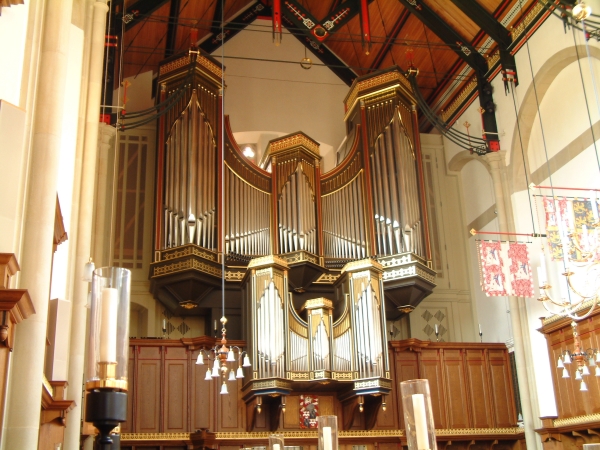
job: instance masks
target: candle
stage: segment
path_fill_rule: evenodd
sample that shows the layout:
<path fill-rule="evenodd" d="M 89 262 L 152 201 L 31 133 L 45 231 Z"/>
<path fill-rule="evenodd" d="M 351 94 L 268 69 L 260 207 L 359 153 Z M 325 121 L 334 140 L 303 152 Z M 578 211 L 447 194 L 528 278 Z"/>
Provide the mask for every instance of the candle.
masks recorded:
<path fill-rule="evenodd" d="M 323 437 L 323 450 L 332 450 L 332 431 L 331 427 L 323 427 L 322 433 Z"/>
<path fill-rule="evenodd" d="M 482 335 L 482 331 L 481 324 L 479 324 L 479 335 L 481 336 Z"/>
<path fill-rule="evenodd" d="M 118 291 L 116 288 L 103 288 L 101 296 L 101 318 L 99 338 L 100 342 L 100 362 L 109 362 L 116 363 L 116 350 L 117 328 Z"/>
<path fill-rule="evenodd" d="M 214 330 L 216 331 L 218 330 L 217 325 L 217 320 L 214 320 Z"/>
<path fill-rule="evenodd" d="M 438 324 L 436 324 L 434 325 L 435 329 L 435 334 L 438 335 L 439 333 Z"/>
<path fill-rule="evenodd" d="M 428 434 L 424 394 L 413 394 L 412 397 L 413 409 L 415 424 L 415 428 L 417 444 L 417 449 L 420 450 L 429 449 L 429 438 Z"/>
<path fill-rule="evenodd" d="M 166 319 L 163 319 L 162 328 L 164 330 L 166 330 Z"/>

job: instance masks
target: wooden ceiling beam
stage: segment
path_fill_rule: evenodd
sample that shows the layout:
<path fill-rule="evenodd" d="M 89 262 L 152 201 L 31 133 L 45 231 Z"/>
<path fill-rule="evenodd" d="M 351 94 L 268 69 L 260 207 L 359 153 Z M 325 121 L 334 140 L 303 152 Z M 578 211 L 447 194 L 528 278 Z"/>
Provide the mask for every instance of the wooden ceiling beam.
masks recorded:
<path fill-rule="evenodd" d="M 215 35 L 219 35 L 221 28 L 221 21 L 224 20 L 224 14 L 225 0 L 217 0 L 212 22 L 211 27 L 211 32 Z"/>
<path fill-rule="evenodd" d="M 486 11 L 479 3 L 474 0 L 452 0 L 453 3 L 495 41 L 499 44 L 501 48 L 507 49 L 512 44 L 512 39 L 508 30 L 491 14 Z"/>
<path fill-rule="evenodd" d="M 370 69 L 371 70 L 379 69 L 382 63 L 386 57 L 393 47 L 394 43 L 401 31 L 409 17 L 411 13 L 406 9 L 404 9 L 391 31 L 384 44 L 380 49 L 378 53 L 372 63 Z"/>
<path fill-rule="evenodd" d="M 133 19 L 125 24 L 125 30 L 127 31 L 142 21 L 148 16 L 170 0 L 137 0 L 136 2 L 129 6 L 126 12 L 128 14 L 134 14 Z"/>
<path fill-rule="evenodd" d="M 399 0 L 406 8 L 445 43 L 463 60 L 478 73 L 485 74 L 487 71 L 487 64 L 485 58 L 449 25 L 430 8 L 420 0 Z"/>
<path fill-rule="evenodd" d="M 168 22 L 167 31 L 165 50 L 165 58 L 166 58 L 174 54 L 176 48 L 177 32 L 181 0 L 171 0 L 169 16 L 171 17 Z"/>

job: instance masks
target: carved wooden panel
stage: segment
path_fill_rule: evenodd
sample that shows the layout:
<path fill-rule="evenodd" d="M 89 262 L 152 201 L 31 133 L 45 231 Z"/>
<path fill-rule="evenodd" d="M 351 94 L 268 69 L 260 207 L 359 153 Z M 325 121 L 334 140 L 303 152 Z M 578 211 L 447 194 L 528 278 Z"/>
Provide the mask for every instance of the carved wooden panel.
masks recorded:
<path fill-rule="evenodd" d="M 471 426 L 474 428 L 485 428 L 494 426 L 492 418 L 491 409 L 490 387 L 487 370 L 484 350 L 466 350 L 465 355 L 468 388 L 470 392 L 470 408 L 472 412 L 472 422 Z"/>
<path fill-rule="evenodd" d="M 174 360 L 166 359 L 164 371 L 165 386 L 164 411 L 165 411 L 163 428 L 165 432 L 185 432 L 188 428 L 187 424 L 188 404 L 187 386 L 188 364 L 187 359 Z"/>
<path fill-rule="evenodd" d="M 192 364 L 192 374 L 193 378 L 192 385 L 192 395 L 190 396 L 192 416 L 192 431 L 203 429 L 215 430 L 214 421 L 214 414 L 212 413 L 214 409 L 214 382 L 205 380 L 207 365 L 200 365 Z M 196 360 L 198 352 L 194 352 L 192 356 L 192 361 Z"/>
<path fill-rule="evenodd" d="M 592 375 L 584 378 L 588 387 L 588 392 L 581 392 L 579 388 L 580 382 L 575 379 L 575 368 L 573 364 L 566 366 L 571 377 L 562 379 L 563 370 L 557 368 L 558 357 L 566 350 L 574 351 L 574 340 L 570 320 L 562 319 L 543 326 L 540 331 L 546 335 L 550 357 L 557 409 L 559 419 L 563 419 L 583 415 L 598 413 L 600 409 L 600 387 L 598 379 Z M 578 322 L 577 329 L 584 349 L 593 348 L 598 348 L 599 343 L 600 317 L 600 311 L 595 311 L 591 317 Z"/>
<path fill-rule="evenodd" d="M 286 412 L 283 418 L 283 429 L 295 429 L 299 428 L 299 410 L 300 406 L 299 403 L 299 396 L 295 395 L 287 396 L 286 403 Z"/>
<path fill-rule="evenodd" d="M 444 383 L 446 394 L 445 398 L 448 416 L 448 428 L 470 428 L 470 411 L 468 407 L 467 389 L 465 383 L 465 374 L 464 367 L 460 350 L 444 350 L 443 357 L 444 379 Z"/>
<path fill-rule="evenodd" d="M 161 372 L 161 363 L 160 359 L 143 359 L 140 357 L 137 364 L 137 372 L 136 387 L 140 395 L 136 395 L 136 432 L 141 433 L 152 433 L 159 432 L 160 402 Z M 140 352 L 143 353 L 151 353 L 149 352 Z"/>
<path fill-rule="evenodd" d="M 438 428 L 447 428 L 447 413 L 445 405 L 446 403 L 446 394 L 444 388 L 444 382 L 442 364 L 439 350 L 423 350 L 421 353 L 421 369 L 419 378 L 427 378 L 429 382 L 434 420 Z"/>
<path fill-rule="evenodd" d="M 134 381 L 135 377 L 135 361 L 133 352 L 130 348 L 130 354 L 128 364 L 129 384 L 128 389 L 126 422 L 121 423 L 121 431 L 125 433 L 133 432 L 133 428 L 134 424 L 133 417 L 134 404 L 136 385 Z"/>
<path fill-rule="evenodd" d="M 240 381 L 236 379 L 236 382 L 227 382 L 229 393 L 228 395 L 219 395 L 217 402 L 217 407 L 219 415 L 217 426 L 220 431 L 244 431 L 245 420 L 245 404 L 241 397 L 241 389 L 242 385 Z"/>
<path fill-rule="evenodd" d="M 489 372 L 489 385 L 491 389 L 493 404 L 493 416 L 495 419 L 495 427 L 507 427 L 514 426 L 517 421 L 514 405 L 514 396 L 508 354 L 505 352 L 493 350 L 488 350 Z"/>

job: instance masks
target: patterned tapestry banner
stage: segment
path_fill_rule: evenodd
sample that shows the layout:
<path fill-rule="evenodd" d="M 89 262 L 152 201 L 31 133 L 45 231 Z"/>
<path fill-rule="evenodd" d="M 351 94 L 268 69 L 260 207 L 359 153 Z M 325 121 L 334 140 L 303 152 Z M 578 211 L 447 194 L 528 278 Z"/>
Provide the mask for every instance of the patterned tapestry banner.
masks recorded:
<path fill-rule="evenodd" d="M 596 222 L 595 216 L 597 216 L 598 204 L 596 198 L 588 199 L 574 199 L 543 197 L 546 223 L 546 234 L 552 260 L 559 261 L 563 259 L 563 240 L 571 240 L 571 250 L 569 257 L 573 260 L 581 260 L 581 255 L 576 249 L 573 241 L 574 237 L 579 243 L 585 247 L 589 243 L 589 239 L 596 237 L 590 235 L 591 226 Z M 571 237 L 567 236 L 572 233 Z"/>
<path fill-rule="evenodd" d="M 503 265 L 503 259 L 501 253 L 501 242 L 488 242 L 484 241 L 479 243 L 480 251 L 480 259 L 481 281 L 482 288 L 487 296 L 504 296 L 508 295 L 506 288 L 506 280 L 502 269 Z"/>
<path fill-rule="evenodd" d="M 479 242 L 481 286 L 487 296 L 514 296 L 532 298 L 534 294 L 533 281 L 531 270 L 530 257 L 527 244 L 512 242 L 484 242 Z"/>
<path fill-rule="evenodd" d="M 308 395 L 300 395 L 300 399 L 299 418 L 301 428 L 318 428 L 317 419 L 319 415 L 319 411 L 318 396 L 314 395 L 306 394 Z"/>
<path fill-rule="evenodd" d="M 531 271 L 530 258 L 527 244 L 523 243 L 510 242 L 508 250 L 508 259 L 510 263 L 509 269 L 510 277 L 510 295 L 519 297 L 534 298 L 534 293 L 533 281 Z"/>

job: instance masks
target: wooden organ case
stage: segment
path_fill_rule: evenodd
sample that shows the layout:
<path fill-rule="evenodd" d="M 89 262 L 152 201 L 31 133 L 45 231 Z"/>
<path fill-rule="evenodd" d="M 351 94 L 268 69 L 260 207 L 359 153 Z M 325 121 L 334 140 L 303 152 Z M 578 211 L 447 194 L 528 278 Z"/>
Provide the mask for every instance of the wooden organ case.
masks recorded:
<path fill-rule="evenodd" d="M 300 131 L 271 141 L 258 166 L 244 157 L 234 139 L 227 116 L 222 115 L 222 76 L 220 63 L 205 55 L 192 53 L 162 62 L 157 83 L 161 102 L 176 105 L 159 119 L 155 216 L 155 255 L 150 272 L 152 294 L 174 315 L 203 315 L 209 330 L 221 298 L 221 278 L 225 278 L 227 311 L 238 311 L 239 322 L 228 322 L 228 338 L 245 340 L 253 366 L 247 369 L 243 394 L 247 415 L 246 426 L 249 431 L 257 429 L 259 413 L 269 418 L 269 429 L 277 429 L 289 394 L 300 392 L 334 391 L 344 411 L 343 429 L 348 429 L 360 422 L 362 428 L 371 429 L 392 388 L 385 321 L 410 312 L 433 290 L 435 275 L 430 263 L 429 234 L 414 99 L 404 74 L 396 67 L 355 80 L 345 101 L 347 138 L 333 170 L 321 174 L 319 144 Z M 364 412 L 366 419 L 354 420 Z"/>

